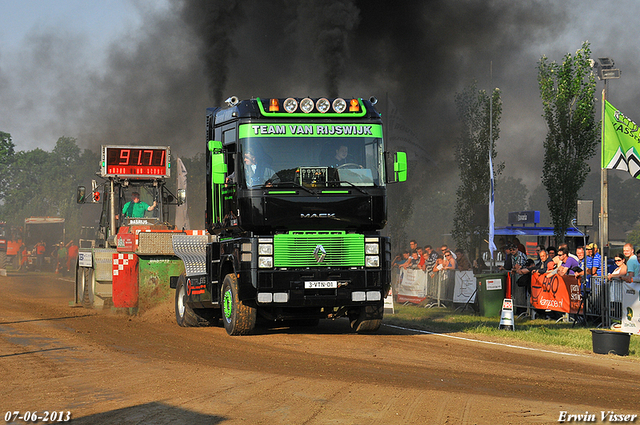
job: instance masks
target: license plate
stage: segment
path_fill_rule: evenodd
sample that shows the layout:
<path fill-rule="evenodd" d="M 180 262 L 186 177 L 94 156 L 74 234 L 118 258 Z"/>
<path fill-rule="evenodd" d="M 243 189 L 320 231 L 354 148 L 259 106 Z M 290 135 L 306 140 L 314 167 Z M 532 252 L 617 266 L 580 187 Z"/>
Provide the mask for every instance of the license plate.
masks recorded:
<path fill-rule="evenodd" d="M 305 289 L 333 289 L 337 288 L 337 281 L 306 281 L 305 284 Z"/>

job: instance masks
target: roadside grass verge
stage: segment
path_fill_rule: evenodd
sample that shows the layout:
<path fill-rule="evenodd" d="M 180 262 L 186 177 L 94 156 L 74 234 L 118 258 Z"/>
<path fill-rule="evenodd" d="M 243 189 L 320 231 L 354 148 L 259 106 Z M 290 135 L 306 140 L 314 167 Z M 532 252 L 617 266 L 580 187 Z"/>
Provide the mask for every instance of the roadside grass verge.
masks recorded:
<path fill-rule="evenodd" d="M 540 319 L 532 320 L 528 317 L 515 318 L 515 331 L 499 329 L 500 317 L 491 318 L 481 316 L 470 310 L 463 312 L 457 312 L 450 308 L 425 308 L 418 306 L 410 305 L 406 306 L 395 304 L 395 314 L 386 314 L 382 323 L 433 332 L 452 334 L 461 334 L 465 336 L 480 335 L 487 336 L 490 340 L 514 344 L 521 343 L 528 346 L 535 345 L 541 345 L 549 347 L 562 347 L 577 351 L 592 353 L 592 335 L 591 330 L 596 326 L 586 327 L 571 323 Z M 640 336 L 632 335 L 630 340 L 629 357 L 640 359 Z"/>

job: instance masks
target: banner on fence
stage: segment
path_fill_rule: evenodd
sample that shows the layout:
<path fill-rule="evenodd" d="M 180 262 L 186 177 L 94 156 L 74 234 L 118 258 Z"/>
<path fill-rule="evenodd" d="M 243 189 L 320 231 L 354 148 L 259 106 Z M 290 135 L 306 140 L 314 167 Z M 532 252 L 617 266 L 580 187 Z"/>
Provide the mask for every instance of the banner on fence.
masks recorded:
<path fill-rule="evenodd" d="M 455 271 L 455 282 L 453 300 L 454 303 L 460 303 L 475 302 L 476 288 L 476 280 L 472 271 Z"/>
<path fill-rule="evenodd" d="M 397 299 L 399 303 L 409 302 L 417 305 L 426 299 L 427 289 L 427 273 L 417 269 L 406 269 L 401 271 L 399 282 L 397 289 Z"/>
<path fill-rule="evenodd" d="M 622 307 L 621 331 L 636 334 L 640 334 L 640 284 L 636 283 L 629 283 L 623 282 Z"/>
<path fill-rule="evenodd" d="M 534 308 L 576 314 L 580 308 L 581 300 L 580 285 L 577 279 L 572 276 L 559 276 L 558 274 L 548 275 L 535 272 L 532 276 L 531 297 L 531 303 Z"/>

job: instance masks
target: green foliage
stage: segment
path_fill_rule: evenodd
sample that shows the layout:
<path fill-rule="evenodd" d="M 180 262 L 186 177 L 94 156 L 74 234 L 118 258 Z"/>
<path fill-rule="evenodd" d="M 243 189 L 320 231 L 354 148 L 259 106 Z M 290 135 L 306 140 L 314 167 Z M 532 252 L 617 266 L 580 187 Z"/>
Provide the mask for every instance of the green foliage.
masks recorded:
<path fill-rule="evenodd" d="M 11 136 L 9 133 L 0 132 L 0 199 L 3 199 L 6 194 L 7 187 L 9 182 L 9 166 L 13 161 L 15 153 L 15 146 L 12 141 Z"/>
<path fill-rule="evenodd" d="M 590 170 L 587 161 L 595 155 L 599 128 L 595 118 L 595 77 L 590 66 L 590 57 L 591 53 L 588 42 L 584 42 L 582 46 L 574 55 L 566 54 L 562 63 L 550 62 L 545 55 L 538 62 L 538 79 L 543 108 L 543 115 L 548 127 L 548 133 L 544 145 L 545 150 L 542 180 L 549 196 L 549 208 L 556 238 L 563 241 L 565 230 L 570 224 L 572 218 L 576 216 L 578 194 Z"/>
<path fill-rule="evenodd" d="M 509 176 L 496 179 L 495 184 L 495 220 L 496 226 L 506 226 L 508 223 L 508 213 L 515 211 L 522 211 L 527 209 L 527 202 L 529 191 L 526 185 L 523 183 L 521 178 L 516 178 Z"/>
<path fill-rule="evenodd" d="M 456 93 L 455 100 L 459 119 L 461 123 L 461 135 L 456 148 L 456 158 L 460 172 L 460 185 L 456 192 L 457 200 L 452 233 L 457 245 L 469 252 L 474 252 L 476 247 L 480 246 L 483 240 L 487 238 L 488 230 L 485 226 L 472 226 L 470 219 L 473 215 L 474 205 L 488 204 L 490 189 L 489 156 L 490 149 L 494 165 L 494 177 L 500 175 L 504 167 L 504 163 L 495 163 L 496 152 L 495 143 L 499 136 L 499 127 L 502 109 L 502 103 L 499 89 L 495 89 L 490 97 L 484 90 L 478 90 L 475 82 L 464 89 L 462 93 Z"/>
<path fill-rule="evenodd" d="M 74 137 L 60 137 L 52 151 L 47 152 L 39 148 L 29 151 L 16 151 L 9 134 L 0 132 L 0 219 L 5 220 L 11 225 L 18 227 L 23 225 L 24 219 L 33 216 L 65 217 L 66 239 L 78 239 L 82 225 L 94 225 L 99 218 L 99 211 L 90 204 L 80 205 L 76 204 L 76 188 L 81 185 L 90 188 L 91 180 L 98 179 L 95 173 L 99 170 L 100 154 L 87 149 L 82 150 Z M 203 229 L 204 225 L 205 198 L 197 194 L 204 194 L 205 176 L 204 154 L 198 154 L 191 158 L 183 158 L 188 174 L 188 202 L 192 228 Z M 91 220 L 87 220 L 87 215 L 97 214 Z M 175 188 L 175 172 L 173 176 L 173 185 Z"/>
<path fill-rule="evenodd" d="M 389 185 L 387 190 L 388 202 L 388 217 L 393 219 L 388 219 L 388 226 L 389 234 L 393 235 L 392 240 L 392 248 L 393 252 L 398 252 L 408 246 L 408 240 L 414 238 L 408 236 L 407 229 L 414 210 L 414 200 L 412 194 L 419 186 L 419 181 L 415 176 L 413 163 L 409 163 L 409 170 L 408 175 L 411 176 L 406 183 Z"/>
<path fill-rule="evenodd" d="M 550 226 L 551 222 L 550 213 L 548 208 L 549 198 L 546 190 L 543 184 L 541 182 L 530 194 L 528 204 L 528 208 L 535 211 L 540 211 L 541 226 Z"/>
<path fill-rule="evenodd" d="M 632 231 L 628 234 L 625 242 L 630 243 L 635 247 L 636 247 L 640 246 L 640 222 L 633 227 Z"/>
<path fill-rule="evenodd" d="M 67 238 L 77 238 L 78 234 L 81 211 L 75 200 L 76 187 L 85 179 L 95 174 L 99 159 L 98 155 L 88 150 L 81 152 L 74 138 L 60 137 L 51 153 L 38 148 L 31 151 L 14 151 L 11 143 L 11 159 L 6 165 L 2 180 L 6 182 L 6 190 L 1 194 L 0 217 L 14 226 L 21 226 L 25 218 L 33 216 L 57 216 L 66 218 Z"/>
<path fill-rule="evenodd" d="M 455 166 L 452 160 L 440 162 L 437 166 L 429 167 L 421 167 L 417 165 L 410 170 L 410 178 L 405 183 L 388 186 L 389 202 L 389 224 L 394 253 L 407 248 L 411 239 L 416 239 L 421 247 L 427 244 L 438 246 L 444 243 L 450 243 L 447 235 L 452 227 L 453 217 L 451 213 L 455 208 L 455 192 L 458 185 L 457 178 L 442 179 L 442 175 Z M 398 217 L 404 217 L 407 212 L 411 214 L 407 223 L 401 222 Z M 396 190 L 401 190 L 399 195 Z"/>

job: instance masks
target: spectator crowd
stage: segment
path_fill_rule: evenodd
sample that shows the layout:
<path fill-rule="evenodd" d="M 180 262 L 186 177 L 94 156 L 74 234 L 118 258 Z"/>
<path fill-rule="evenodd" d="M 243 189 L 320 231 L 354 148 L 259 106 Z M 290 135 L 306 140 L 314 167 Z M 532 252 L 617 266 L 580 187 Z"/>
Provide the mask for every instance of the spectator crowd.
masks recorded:
<path fill-rule="evenodd" d="M 560 244 L 557 248 L 553 246 L 545 247 L 540 245 L 536 247 L 534 258 L 529 258 L 524 247 L 516 237 L 499 248 L 504 253 L 504 263 L 498 270 L 509 271 L 517 275 L 517 285 L 530 287 L 531 276 L 533 272 L 574 276 L 580 280 L 586 290 L 590 290 L 593 277 L 612 279 L 616 278 L 629 282 L 640 282 L 640 264 L 637 257 L 640 253 L 640 249 L 635 253 L 633 245 L 628 243 L 624 245 L 623 251 L 614 255 L 615 269 L 609 272 L 604 264 L 596 242 L 583 246 L 578 246 L 574 252 L 570 251 L 566 243 Z M 480 255 L 471 262 L 462 249 L 450 250 L 445 243 L 436 251 L 431 245 L 419 246 L 416 240 L 410 240 L 410 247 L 394 258 L 391 266 L 401 269 L 419 269 L 429 273 L 432 277 L 436 272 L 449 270 L 472 271 L 476 274 L 488 269 Z"/>
<path fill-rule="evenodd" d="M 411 239 L 409 249 L 406 249 L 400 254 L 395 257 L 392 263 L 392 267 L 397 267 L 401 269 L 419 269 L 428 273 L 432 276 L 439 271 L 453 270 L 468 271 L 474 271 L 474 273 L 479 273 L 486 267 L 484 262 L 480 256 L 471 262 L 463 250 L 459 248 L 452 252 L 445 243 L 440 246 L 439 250 L 434 250 L 430 244 L 423 247 L 419 247 L 417 241 Z"/>

